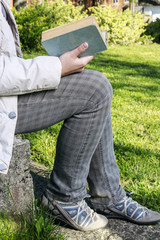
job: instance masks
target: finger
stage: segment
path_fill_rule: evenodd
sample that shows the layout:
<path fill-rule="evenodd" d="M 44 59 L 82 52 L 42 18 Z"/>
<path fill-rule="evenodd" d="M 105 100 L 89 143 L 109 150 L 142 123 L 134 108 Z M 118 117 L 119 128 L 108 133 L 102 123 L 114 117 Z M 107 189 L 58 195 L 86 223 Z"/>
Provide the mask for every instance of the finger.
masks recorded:
<path fill-rule="evenodd" d="M 90 56 L 83 57 L 83 58 L 86 63 L 86 64 L 91 61 L 94 57 L 94 55 L 88 55 Z"/>
<path fill-rule="evenodd" d="M 75 57 L 79 56 L 81 54 L 86 51 L 88 47 L 88 43 L 86 42 L 80 45 L 80 46 L 75 49 L 71 51 L 71 55 Z"/>
<path fill-rule="evenodd" d="M 78 59 L 79 63 L 79 64 L 81 67 L 85 67 L 94 57 L 94 55 L 92 55 L 88 56 L 82 57 Z"/>

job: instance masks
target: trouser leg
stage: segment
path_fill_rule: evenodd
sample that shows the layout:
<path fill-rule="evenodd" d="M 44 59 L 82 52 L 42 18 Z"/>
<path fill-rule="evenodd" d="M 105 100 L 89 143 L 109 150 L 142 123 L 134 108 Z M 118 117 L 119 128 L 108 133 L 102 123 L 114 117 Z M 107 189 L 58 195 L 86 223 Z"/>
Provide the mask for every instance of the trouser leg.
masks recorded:
<path fill-rule="evenodd" d="M 47 91 L 19 96 L 18 107 L 18 120 L 16 129 L 16 133 L 30 132 L 42 129 L 52 125 L 60 121 L 64 120 L 64 123 L 59 135 L 54 168 L 50 178 L 50 182 L 46 190 L 46 194 L 48 198 L 54 198 L 65 201 L 74 201 L 82 199 L 86 194 L 86 187 L 87 177 L 91 166 L 91 169 L 89 179 L 93 181 L 92 175 L 93 163 L 97 163 L 97 169 L 103 169 L 104 165 L 107 166 L 103 161 L 96 161 L 96 154 L 101 143 L 106 126 L 106 118 L 109 120 L 112 94 L 112 89 L 110 84 L 106 78 L 101 74 L 95 71 L 91 71 L 87 70 L 79 74 L 74 74 L 63 78 L 57 90 Z M 108 180 L 103 172 L 106 172 L 100 170 L 101 178 L 105 178 L 107 192 L 106 195 L 111 191 L 108 186 Z M 94 185 L 90 183 L 92 193 Z M 111 161 L 108 157 L 105 161 Z"/>
<path fill-rule="evenodd" d="M 98 208 L 102 209 L 102 206 L 106 206 L 112 204 L 112 203 L 116 203 L 123 198 L 126 194 L 120 183 L 119 173 L 119 169 L 115 158 L 113 143 L 112 124 L 111 118 L 111 114 L 110 113 L 106 119 L 106 122 L 104 130 L 101 138 L 94 154 L 91 161 L 89 174 L 88 179 L 88 181 L 90 192 L 92 202 L 95 207 Z"/>
<path fill-rule="evenodd" d="M 57 147 L 54 168 L 52 172 L 50 182 L 47 188 L 45 193 L 48 198 L 53 199 L 53 198 L 64 201 L 76 201 L 80 200 L 86 196 L 86 191 L 87 177 L 89 172 L 91 159 L 96 149 L 100 139 L 106 123 L 106 118 L 110 111 L 112 94 L 112 89 L 110 84 L 106 78 L 101 74 L 91 75 L 95 72 L 90 72 L 90 83 L 88 87 L 84 83 L 85 93 L 88 97 L 88 102 L 84 110 L 75 114 L 70 118 L 66 119 L 60 132 L 57 143 Z M 82 88 L 81 98 L 85 99 L 86 97 L 83 92 Z M 87 91 L 86 86 L 88 89 Z"/>

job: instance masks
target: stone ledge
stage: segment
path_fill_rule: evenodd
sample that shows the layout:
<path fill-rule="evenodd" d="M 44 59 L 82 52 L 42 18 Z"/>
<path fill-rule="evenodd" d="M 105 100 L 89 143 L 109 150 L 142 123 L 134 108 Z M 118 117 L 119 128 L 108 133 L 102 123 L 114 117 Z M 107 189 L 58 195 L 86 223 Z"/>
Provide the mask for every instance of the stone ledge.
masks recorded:
<path fill-rule="evenodd" d="M 111 219 L 113 220 L 109 220 L 108 226 L 104 229 L 100 229 L 96 231 L 92 232 L 82 232 L 62 227 L 61 226 L 60 231 L 64 234 L 65 238 L 65 240 L 160 240 L 160 226 L 153 226 L 155 227 L 147 226 L 141 226 L 119 220 L 115 220 Z"/>
<path fill-rule="evenodd" d="M 16 136 L 14 140 L 13 153 L 10 165 L 8 174 L 6 175 L 0 174 L 0 211 L 4 211 L 4 213 L 7 209 L 8 211 L 14 213 L 17 211 L 18 213 L 22 212 L 26 212 L 31 204 L 32 204 L 34 198 L 33 191 L 33 183 L 32 178 L 30 172 L 30 159 L 29 161 L 30 153 L 30 145 L 28 140 L 22 140 L 20 137 Z"/>
<path fill-rule="evenodd" d="M 65 240 L 160 240 L 160 225 L 154 226 L 146 226 L 138 225 L 127 222 L 120 220 L 116 220 L 110 219 L 108 225 L 105 229 L 100 229 L 96 231 L 90 232 L 83 232 L 74 230 L 67 227 L 61 226 L 60 228 L 60 232 L 64 234 L 65 238 Z M 31 165 L 31 175 L 32 173 L 35 189 L 35 196 L 38 197 L 42 194 L 45 188 L 50 176 L 51 170 L 37 163 L 32 162 Z"/>

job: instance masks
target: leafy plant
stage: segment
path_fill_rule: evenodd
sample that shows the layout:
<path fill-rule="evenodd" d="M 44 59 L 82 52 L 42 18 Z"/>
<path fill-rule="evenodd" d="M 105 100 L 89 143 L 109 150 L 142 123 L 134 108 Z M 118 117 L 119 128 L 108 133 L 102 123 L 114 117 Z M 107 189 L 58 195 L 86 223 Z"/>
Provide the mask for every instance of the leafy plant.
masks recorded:
<path fill-rule="evenodd" d="M 82 6 L 76 7 L 74 6 L 70 0 L 69 0 L 67 5 L 63 0 L 52 2 L 54 1 L 44 1 L 40 4 L 36 2 L 33 4 L 31 4 L 26 7 L 22 8 L 18 12 L 14 7 L 12 10 L 16 20 L 20 36 L 22 50 L 27 51 L 35 50 L 37 51 L 41 49 L 42 49 L 41 42 L 41 35 L 42 31 L 68 23 L 82 18 L 87 16 L 87 14 L 85 10 L 82 14 Z"/>
<path fill-rule="evenodd" d="M 54 219 L 48 214 L 46 210 L 43 206 L 38 204 L 38 200 L 35 200 L 35 204 L 31 210 L 28 214 L 17 214 L 13 216 L 9 215 L 10 214 L 6 215 L 3 213 L 0 214 L 0 239 L 5 240 L 29 240 L 27 239 L 34 240 L 60 240 L 64 239 L 62 235 L 58 233 L 58 228 L 54 223 Z"/>
<path fill-rule="evenodd" d="M 160 19 L 157 18 L 155 22 L 153 22 L 149 23 L 146 27 L 146 31 L 144 33 L 145 35 L 149 35 L 153 38 L 153 42 L 160 43 Z"/>
<path fill-rule="evenodd" d="M 75 7 L 71 1 L 72 0 L 67 1 L 67 5 L 64 0 L 56 0 L 55 2 L 51 1 L 44 1 L 40 4 L 36 2 L 33 4 L 31 4 L 24 8 L 22 8 L 18 12 L 14 7 L 13 12 L 15 16 L 20 36 L 22 49 L 29 52 L 34 49 L 35 51 L 42 49 L 41 42 L 41 35 L 42 31 L 65 24 L 75 21 L 88 16 L 87 14 L 87 10 L 84 10 L 83 6 L 79 6 Z M 102 30 L 107 30 L 107 41 L 113 44 L 128 45 L 140 41 L 140 37 L 144 31 L 146 24 L 143 19 L 143 15 L 137 12 L 133 14 L 130 10 L 122 11 L 117 12 L 117 10 L 110 7 L 103 7 L 100 5 L 97 7 L 93 7 L 89 8 L 89 12 L 96 17 L 99 25 Z"/>
<path fill-rule="evenodd" d="M 53 27 L 55 27 L 72 22 L 83 18 L 88 16 L 87 13 L 87 11 L 83 11 L 83 6 L 79 6 L 75 7 L 72 2 L 71 0 L 68 0 L 66 4 L 64 0 L 58 0 L 53 3 L 53 14 L 54 18 Z"/>
<path fill-rule="evenodd" d="M 116 12 L 118 11 L 110 6 L 106 7 L 102 7 L 100 4 L 98 7 L 91 7 L 90 10 L 94 16 L 95 16 L 100 27 L 102 31 L 108 30 L 107 31 L 107 41 L 110 43 L 114 44 L 127 45 L 135 43 L 139 41 L 140 39 L 141 34 L 144 32 L 144 28 L 146 24 L 143 19 L 143 15 L 137 12 L 133 13 L 128 9 L 122 12 L 122 11 Z"/>
<path fill-rule="evenodd" d="M 41 35 L 42 31 L 46 30 L 46 29 L 51 27 L 53 20 L 53 16 L 51 13 L 49 4 L 45 2 L 42 4 L 35 3 L 34 5 L 29 5 L 25 8 L 21 8 L 18 12 L 14 7 L 12 10 L 16 20 L 20 36 L 22 50 L 29 51 L 33 49 L 38 50 L 42 49 L 41 48 Z"/>

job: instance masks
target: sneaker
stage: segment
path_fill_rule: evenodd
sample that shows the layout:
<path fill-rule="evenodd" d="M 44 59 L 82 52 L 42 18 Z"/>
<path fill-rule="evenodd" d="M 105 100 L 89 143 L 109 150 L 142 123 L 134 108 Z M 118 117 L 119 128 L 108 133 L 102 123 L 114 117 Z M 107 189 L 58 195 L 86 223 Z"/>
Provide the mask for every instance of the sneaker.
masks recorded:
<path fill-rule="evenodd" d="M 157 212 L 150 210 L 147 208 L 139 204 L 130 197 L 125 196 L 121 201 L 118 202 L 118 203 L 102 210 L 98 209 L 94 209 L 95 211 L 100 213 L 104 215 L 109 219 L 109 218 L 113 218 L 125 220 L 130 222 L 142 225 L 149 225 L 158 224 L 156 223 L 160 222 L 160 214 Z M 93 204 L 92 204 L 93 206 L 95 205 Z"/>
<path fill-rule="evenodd" d="M 83 231 L 91 231 L 96 230 L 100 228 L 104 228 L 107 225 L 108 221 L 106 217 L 102 215 L 98 214 L 91 209 L 84 200 L 82 200 L 78 202 L 61 202 L 56 200 L 50 201 L 44 196 L 42 198 L 42 204 L 46 207 L 48 208 L 49 212 L 51 212 L 52 216 L 61 221 L 67 224 L 75 229 Z"/>

